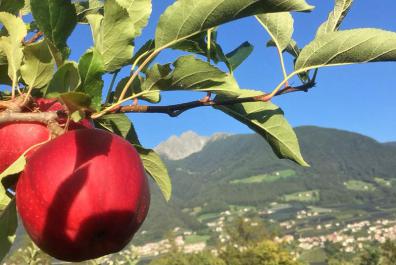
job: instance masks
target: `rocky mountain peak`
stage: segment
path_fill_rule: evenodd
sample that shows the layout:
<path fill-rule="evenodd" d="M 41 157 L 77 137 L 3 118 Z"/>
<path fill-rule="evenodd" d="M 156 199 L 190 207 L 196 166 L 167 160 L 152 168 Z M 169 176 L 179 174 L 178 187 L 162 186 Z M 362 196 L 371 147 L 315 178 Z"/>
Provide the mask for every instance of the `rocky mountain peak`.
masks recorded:
<path fill-rule="evenodd" d="M 223 133 L 216 133 L 210 137 L 206 136 L 200 136 L 195 132 L 190 130 L 183 133 L 179 136 L 173 135 L 165 141 L 159 144 L 154 150 L 161 155 L 171 160 L 179 160 L 187 157 L 194 153 L 201 151 L 208 142 L 214 141 L 225 138 L 229 134 Z"/>

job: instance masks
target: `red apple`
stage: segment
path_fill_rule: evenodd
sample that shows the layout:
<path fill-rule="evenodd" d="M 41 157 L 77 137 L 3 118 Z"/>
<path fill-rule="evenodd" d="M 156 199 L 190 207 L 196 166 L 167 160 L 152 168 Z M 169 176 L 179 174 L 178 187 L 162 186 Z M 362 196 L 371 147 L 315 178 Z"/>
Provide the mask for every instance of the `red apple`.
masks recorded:
<path fill-rule="evenodd" d="M 18 210 L 26 230 L 34 242 L 43 250 L 55 258 L 67 261 L 81 261 L 95 258 L 119 251 L 125 247 L 139 228 L 146 217 L 149 208 L 150 196 L 148 183 L 142 163 L 138 154 L 134 147 L 124 139 L 108 132 L 96 129 L 83 129 L 68 132 L 36 150 L 28 159 L 26 167 L 17 184 L 16 201 Z"/>
<path fill-rule="evenodd" d="M 64 106 L 55 98 L 48 99 L 46 98 L 38 98 L 34 99 L 34 104 L 40 111 L 44 112 L 64 110 Z M 73 121 L 70 122 L 69 127 L 70 130 L 81 129 L 87 128 L 89 129 L 93 129 L 94 127 L 93 123 L 91 119 L 85 118 L 79 122 L 77 123 Z M 58 122 L 62 124 L 66 123 L 66 119 L 58 119 Z"/>
<path fill-rule="evenodd" d="M 45 125 L 40 123 L 17 122 L 15 123 L 10 123 L 0 124 L 0 172 L 2 172 L 7 168 L 25 152 L 29 148 L 34 145 L 44 141 L 48 140 L 50 135 L 49 131 Z"/>

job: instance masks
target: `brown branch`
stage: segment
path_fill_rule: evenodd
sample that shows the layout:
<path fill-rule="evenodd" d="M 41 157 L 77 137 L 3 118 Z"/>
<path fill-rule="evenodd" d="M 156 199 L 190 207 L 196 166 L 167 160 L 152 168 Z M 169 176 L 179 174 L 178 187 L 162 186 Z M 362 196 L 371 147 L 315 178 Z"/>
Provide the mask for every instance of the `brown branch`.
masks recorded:
<path fill-rule="evenodd" d="M 44 35 L 44 33 L 40 31 L 38 32 L 34 35 L 30 38 L 32 39 L 30 39 L 23 43 L 26 45 L 32 44 L 33 43 L 37 41 L 40 37 Z"/>
<path fill-rule="evenodd" d="M 56 112 L 43 112 L 31 113 L 27 113 L 13 112 L 5 111 L 0 113 L 0 124 L 10 122 L 40 122 L 46 124 L 48 124 L 55 121 L 58 117 L 58 113 Z"/>
<path fill-rule="evenodd" d="M 212 106 L 224 106 L 237 104 L 251 102 L 256 102 L 260 101 L 265 102 L 271 100 L 268 94 L 258 96 L 232 99 L 222 100 L 200 100 L 183 103 L 179 104 L 164 106 L 158 106 L 136 105 L 122 106 L 114 109 L 109 113 L 161 113 L 169 115 L 171 117 L 176 117 L 188 110 L 199 107 Z M 275 96 L 278 96 L 289 93 L 302 91 L 307 92 L 311 88 L 315 86 L 315 82 L 307 82 L 309 83 L 296 87 L 287 87 L 279 91 Z"/>

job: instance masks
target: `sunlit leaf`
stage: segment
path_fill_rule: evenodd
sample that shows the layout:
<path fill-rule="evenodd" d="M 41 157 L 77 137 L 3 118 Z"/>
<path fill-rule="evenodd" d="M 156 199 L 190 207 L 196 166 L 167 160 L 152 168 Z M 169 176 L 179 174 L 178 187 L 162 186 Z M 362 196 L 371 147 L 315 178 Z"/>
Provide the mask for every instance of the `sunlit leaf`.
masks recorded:
<path fill-rule="evenodd" d="M 327 66 L 344 65 L 348 64 L 372 62 L 387 61 L 396 61 L 396 33 L 384 30 L 364 28 L 365 29 L 357 29 L 334 32 L 322 35 L 315 39 L 309 44 L 303 48 L 295 64 L 296 71 L 300 71 Z"/>
<path fill-rule="evenodd" d="M 301 154 L 298 140 L 294 131 L 285 118 L 281 109 L 277 106 L 270 102 L 263 102 L 255 102 L 241 103 L 228 106 L 215 106 L 215 108 L 220 110 L 246 125 L 264 138 L 270 145 L 275 154 L 280 158 L 284 158 L 289 159 L 303 166 L 308 166 Z M 246 97 L 259 95 L 261 92 L 253 91 L 244 91 L 240 97 Z M 216 97 L 216 100 L 225 100 L 225 97 Z"/>
<path fill-rule="evenodd" d="M 164 91 L 179 90 L 189 90 L 211 92 L 221 95 L 234 96 L 239 96 L 239 87 L 236 81 L 232 76 L 205 62 L 192 56 L 182 56 L 173 63 L 174 68 L 173 71 L 170 65 L 155 65 L 146 72 L 147 78 L 142 85 L 142 91 L 155 91 L 160 90 Z"/>
<path fill-rule="evenodd" d="M 328 20 L 321 25 L 318 29 L 316 37 L 319 37 L 320 35 L 332 32 L 338 30 L 343 20 L 352 6 L 353 0 L 335 0 L 335 7 L 333 11 L 329 14 L 328 19 Z"/>
<path fill-rule="evenodd" d="M 145 169 L 148 173 L 154 180 L 159 187 L 165 199 L 169 201 L 171 197 L 172 189 L 171 179 L 169 175 L 168 171 L 160 156 L 154 151 L 150 149 L 146 149 L 140 146 L 135 146 L 138 151 L 143 163 Z"/>
<path fill-rule="evenodd" d="M 294 20 L 289 12 L 281 12 L 279 13 L 271 13 L 258 15 L 256 16 L 260 23 L 267 31 L 270 35 L 275 44 L 278 48 L 281 51 L 285 50 L 290 43 L 292 39 L 293 30 L 293 26 Z"/>
<path fill-rule="evenodd" d="M 133 1 L 117 0 L 107 0 L 104 5 L 104 16 L 99 14 L 87 15 L 87 19 L 91 27 L 96 49 L 102 54 L 106 71 L 113 72 L 130 63 L 134 47 L 133 42 L 134 38 L 140 35 L 142 29 L 146 24 L 151 11 L 151 2 L 148 0 L 137 0 Z"/>
<path fill-rule="evenodd" d="M 52 56 L 47 44 L 45 41 L 39 41 L 39 42 L 31 44 L 25 47 L 23 51 L 24 55 L 24 59 L 23 64 L 21 68 L 21 75 L 26 84 L 30 87 L 36 88 L 40 88 L 46 85 L 51 80 L 55 70 L 55 61 Z"/>
<path fill-rule="evenodd" d="M 212 0 L 205 1 L 185 0 L 178 0 L 166 10 L 160 18 L 155 35 L 156 48 L 161 48 L 171 45 L 176 42 L 230 21 L 245 17 L 263 13 L 267 13 L 291 11 L 310 11 L 313 7 L 309 5 L 303 0 L 287 0 L 283 1 L 275 0 L 230 0 L 226 1 Z"/>
<path fill-rule="evenodd" d="M 78 66 L 79 73 L 81 78 L 81 84 L 77 90 L 86 93 L 92 97 L 92 107 L 97 110 L 99 110 L 101 106 L 102 93 L 103 83 L 102 76 L 105 72 L 104 67 L 104 63 L 101 55 L 95 48 L 87 51 L 80 59 Z"/>
<path fill-rule="evenodd" d="M 20 68 L 22 61 L 23 56 L 22 47 L 22 42 L 27 33 L 26 27 L 23 20 L 11 14 L 4 12 L 0 12 L 0 22 L 7 30 L 9 36 L 4 36 L 0 37 L 0 49 L 5 55 L 7 59 L 8 65 L 8 74 L 11 80 L 15 82 L 19 79 L 20 72 Z"/>

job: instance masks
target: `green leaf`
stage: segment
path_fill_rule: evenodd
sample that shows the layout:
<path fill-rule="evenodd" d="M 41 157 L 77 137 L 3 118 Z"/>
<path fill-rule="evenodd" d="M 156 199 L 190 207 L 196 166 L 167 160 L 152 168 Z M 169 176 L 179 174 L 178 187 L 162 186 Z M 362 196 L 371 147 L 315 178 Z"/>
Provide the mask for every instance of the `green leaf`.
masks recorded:
<path fill-rule="evenodd" d="M 126 115 L 124 114 L 107 114 L 95 120 L 94 120 L 96 127 L 105 129 L 118 135 L 119 135 L 133 144 L 140 145 L 140 143 L 137 135 L 133 125 Z"/>
<path fill-rule="evenodd" d="M 79 72 L 77 63 L 69 61 L 63 64 L 57 71 L 54 75 L 47 88 L 45 94 L 46 98 L 53 98 L 58 96 L 63 93 L 71 92 L 78 88 L 81 83 L 81 80 Z"/>
<path fill-rule="evenodd" d="M 158 185 L 166 201 L 169 201 L 171 197 L 172 189 L 171 179 L 168 173 L 168 171 L 165 165 L 158 154 L 154 151 L 150 149 L 146 149 L 140 146 L 135 146 L 142 160 L 145 169 L 148 173 Z"/>
<path fill-rule="evenodd" d="M 11 86 L 12 84 L 12 80 L 9 78 L 8 73 L 8 67 L 7 63 L 6 65 L 1 65 L 0 63 L 0 84 L 5 84 Z"/>
<path fill-rule="evenodd" d="M 333 11 L 329 14 L 328 19 L 328 20 L 321 25 L 318 29 L 316 37 L 318 37 L 321 35 L 332 32 L 337 31 L 341 24 L 343 20 L 349 11 L 352 5 L 353 1 L 354 0 L 336 0 L 335 7 Z"/>
<path fill-rule="evenodd" d="M 19 10 L 23 8 L 24 6 L 24 0 L 0 0 L 0 12 L 7 12 L 16 15 L 18 15 Z"/>
<path fill-rule="evenodd" d="M 70 113 L 76 112 L 77 111 L 81 111 L 83 112 L 87 110 L 92 112 L 91 105 L 92 101 L 90 96 L 84 93 L 78 92 L 67 92 L 69 93 L 64 93 L 60 95 L 59 96 L 60 100 L 66 105 Z M 76 113 L 74 117 L 76 117 Z"/>
<path fill-rule="evenodd" d="M 17 82 L 19 78 L 20 73 L 19 73 L 22 60 L 23 56 L 22 47 L 22 42 L 27 33 L 26 27 L 23 20 L 11 14 L 4 12 L 0 12 L 0 22 L 7 30 L 9 36 L 4 36 L 0 37 L 0 49 L 5 55 L 7 59 L 8 65 L 8 74 L 11 80 Z"/>
<path fill-rule="evenodd" d="M 16 174 L 22 172 L 26 164 L 26 160 L 25 156 L 22 155 L 0 174 L 0 181 L 1 181 L 8 176 Z M 0 211 L 4 209 L 7 206 L 11 199 L 10 198 L 6 193 L 6 191 L 3 186 L 3 185 L 0 184 Z"/>
<path fill-rule="evenodd" d="M 159 66 L 161 65 L 155 65 L 146 72 L 147 78 L 142 85 L 142 91 L 155 91 L 160 90 L 164 91 L 181 90 L 191 90 L 209 92 L 209 91 L 220 95 L 235 96 L 239 96 L 239 87 L 235 79 L 230 75 L 222 71 L 208 63 L 196 58 L 193 56 L 182 56 L 173 63 L 174 68 L 173 72 L 170 65 Z"/>
<path fill-rule="evenodd" d="M 320 67 L 361 63 L 385 61 L 396 61 L 396 33 L 377 29 L 363 28 L 365 29 L 357 29 L 333 32 L 322 35 L 315 39 L 309 44 L 303 48 L 296 62 L 295 67 L 296 71 L 298 72 Z"/>
<path fill-rule="evenodd" d="M 152 8 L 151 0 L 117 0 L 118 4 L 127 10 L 129 15 L 133 20 L 133 26 L 134 34 L 135 38 L 141 34 L 143 28 L 147 25 L 148 21 L 149 18 L 151 14 Z"/>
<path fill-rule="evenodd" d="M 143 80 L 139 75 L 138 77 L 134 79 L 132 83 L 129 87 L 125 96 L 126 97 L 130 97 L 145 91 L 143 90 L 147 88 L 142 88 L 142 84 Z M 161 99 L 160 95 L 160 91 L 156 90 L 152 90 L 152 93 L 147 93 L 143 95 L 138 97 L 138 99 L 146 100 L 147 101 L 153 103 L 158 103 Z M 122 91 L 126 85 L 130 78 L 131 77 L 126 77 L 122 79 L 121 79 L 117 86 L 115 90 L 115 98 L 118 99 L 121 94 Z"/>
<path fill-rule="evenodd" d="M 285 50 L 291 41 L 292 40 L 293 28 L 294 21 L 293 18 L 289 12 L 282 12 L 278 13 L 271 13 L 258 15 L 256 16 L 261 25 L 264 27 L 271 37 L 277 47 L 281 51 Z"/>
<path fill-rule="evenodd" d="M 98 51 L 102 54 L 106 71 L 113 72 L 130 63 L 134 47 L 133 42 L 134 38 L 140 35 L 142 29 L 146 24 L 151 11 L 151 2 L 148 0 L 137 0 L 133 1 L 119 0 L 106 0 L 104 6 L 104 16 L 97 14 L 87 16 L 87 20 L 91 26 L 95 45 Z"/>
<path fill-rule="evenodd" d="M 6 169 L 0 174 L 0 180 L 1 180 L 7 176 L 15 174 L 22 172 L 26 164 L 26 159 L 24 155 L 22 155 L 15 161 Z"/>
<path fill-rule="evenodd" d="M 24 55 L 24 59 L 23 64 L 21 68 L 21 75 L 26 84 L 30 87 L 35 88 L 40 88 L 48 84 L 51 79 L 52 79 L 55 68 L 55 62 L 53 58 L 46 42 L 44 41 L 39 41 L 39 42 L 31 44 L 25 47 L 23 51 Z"/>
<path fill-rule="evenodd" d="M 103 8 L 104 4 L 102 1 L 98 0 L 88 0 L 90 1 L 82 2 L 76 2 L 74 3 L 76 10 L 77 18 L 78 22 L 83 23 L 88 23 L 86 16 L 92 14 L 98 14 L 98 13 L 103 15 Z"/>
<path fill-rule="evenodd" d="M 18 224 L 18 220 L 17 216 L 16 205 L 15 199 L 13 200 L 11 200 L 11 201 L 5 209 L 5 211 L 1 214 L 0 219 L 0 228 L 1 226 L 0 233 L 0 261 L 2 261 L 9 251 L 10 250 L 15 238 L 15 235 Z"/>
<path fill-rule="evenodd" d="M 246 125 L 264 138 L 270 145 L 275 154 L 280 158 L 284 158 L 289 159 L 303 166 L 308 166 L 301 155 L 298 140 L 293 129 L 284 117 L 283 112 L 279 107 L 270 102 L 263 102 L 252 102 L 235 104 L 230 106 L 215 106 L 215 108 L 220 110 Z M 240 97 L 245 97 L 256 96 L 263 93 L 255 91 L 245 91 Z M 228 98 L 222 97 L 215 97 L 217 101 L 225 100 Z"/>
<path fill-rule="evenodd" d="M 76 26 L 77 22 L 76 11 L 74 6 L 70 0 L 32 0 L 30 2 L 32 14 L 39 28 L 44 34 L 47 39 L 51 42 L 56 49 L 62 53 L 62 63 L 67 57 L 69 52 L 67 46 L 67 40 Z"/>
<path fill-rule="evenodd" d="M 77 90 L 86 93 L 92 97 L 92 108 L 99 110 L 101 106 L 102 91 L 104 82 L 103 83 L 102 76 L 105 72 L 104 67 L 104 63 L 101 55 L 95 48 L 87 51 L 80 59 L 78 67 L 79 73 L 81 77 L 81 84 Z"/>
<path fill-rule="evenodd" d="M 166 10 L 160 18 L 155 35 L 156 48 L 163 48 L 194 35 L 230 21 L 245 17 L 263 13 L 267 13 L 293 11 L 310 11 L 313 7 L 309 5 L 303 0 L 286 0 L 282 1 L 276 0 L 230 0 L 226 1 L 210 0 L 205 1 L 185 0 L 178 0 Z"/>
<path fill-rule="evenodd" d="M 231 72 L 232 72 L 241 64 L 247 59 L 252 52 L 254 48 L 249 42 L 244 42 L 238 47 L 229 53 L 225 55 L 226 59 L 227 59 L 225 63 L 226 63 Z"/>

